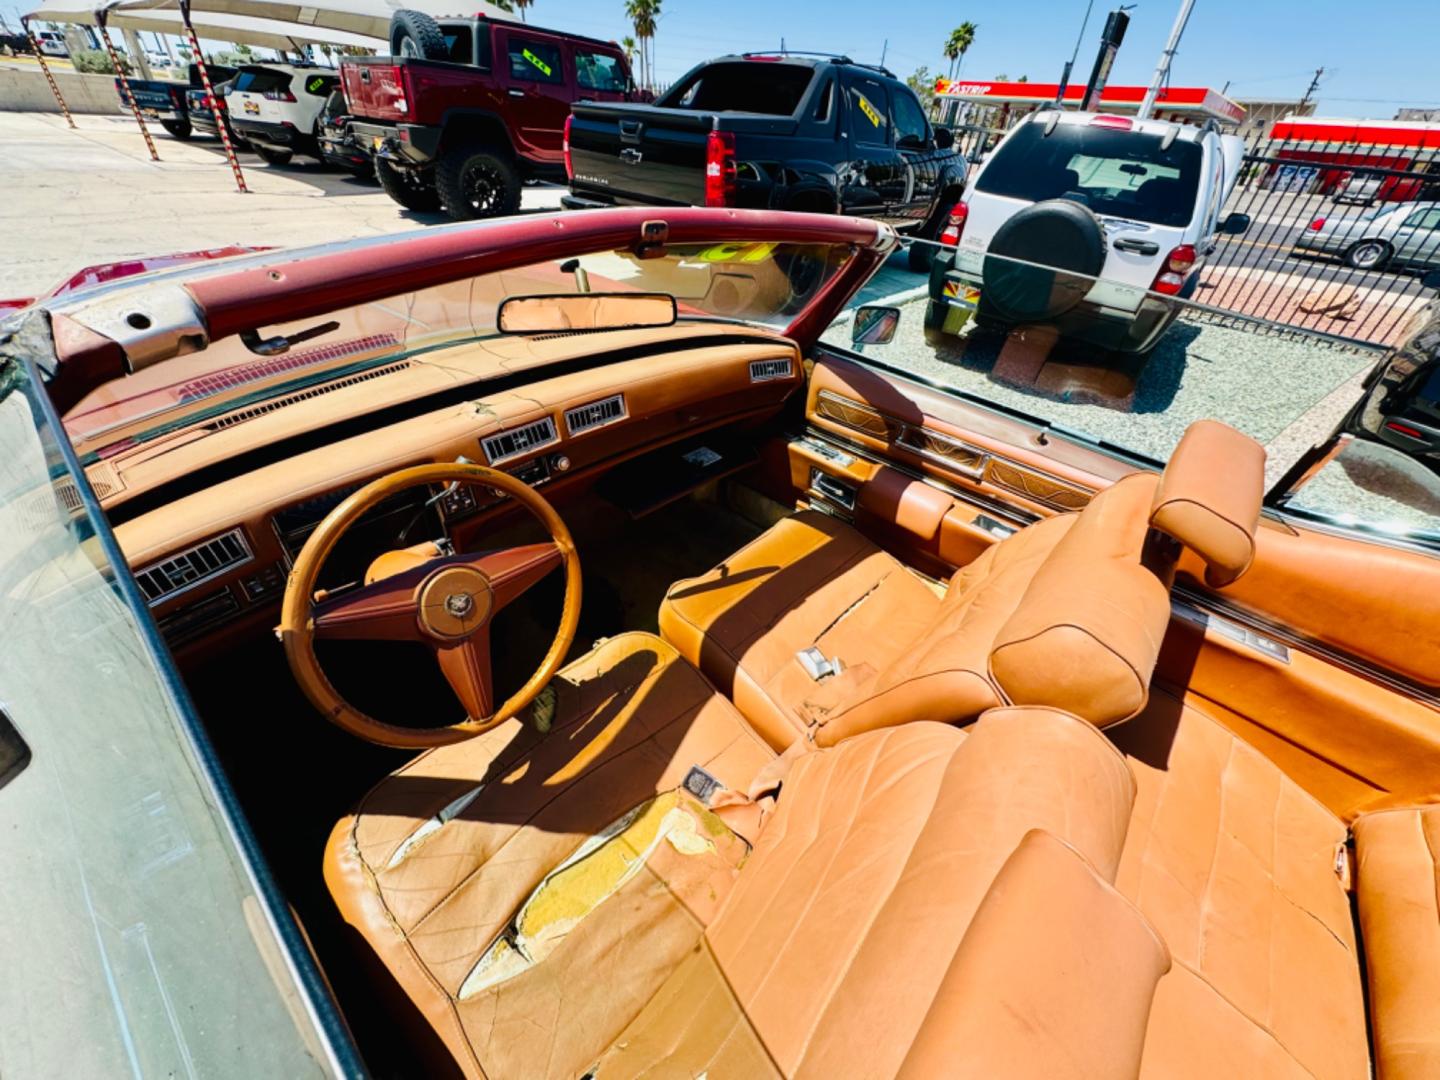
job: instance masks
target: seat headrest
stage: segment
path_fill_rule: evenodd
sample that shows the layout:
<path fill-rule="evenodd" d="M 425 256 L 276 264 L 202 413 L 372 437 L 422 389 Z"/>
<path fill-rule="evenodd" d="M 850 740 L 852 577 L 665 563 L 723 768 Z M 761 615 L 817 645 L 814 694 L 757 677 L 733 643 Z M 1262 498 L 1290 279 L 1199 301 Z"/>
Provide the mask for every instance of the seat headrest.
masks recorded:
<path fill-rule="evenodd" d="M 1168 587 L 1140 562 L 1156 485 L 1154 473 L 1137 473 L 1112 485 L 1091 502 L 1034 575 L 1018 605 L 994 639 L 989 658 L 990 678 L 1011 704 L 1038 705 L 1065 710 L 1102 727 L 1133 716 L 1143 708 L 1170 613 Z"/>
<path fill-rule="evenodd" d="M 1190 425 L 1176 447 L 1162 475 L 1150 516 L 1150 524 L 1191 550 L 1206 563 L 1206 581 L 1214 588 L 1232 583 L 1248 569 L 1253 558 L 1264 489 L 1265 449 L 1253 439 L 1218 421 L 1201 420 Z"/>
<path fill-rule="evenodd" d="M 1168 949 L 1141 913 L 1106 881 L 1074 849 L 1046 831 L 1029 831 L 997 874 L 964 935 L 898 1074 L 902 1080 L 939 1076 L 1138 1076 L 1151 1007 L 1158 980 L 1172 965 Z"/>

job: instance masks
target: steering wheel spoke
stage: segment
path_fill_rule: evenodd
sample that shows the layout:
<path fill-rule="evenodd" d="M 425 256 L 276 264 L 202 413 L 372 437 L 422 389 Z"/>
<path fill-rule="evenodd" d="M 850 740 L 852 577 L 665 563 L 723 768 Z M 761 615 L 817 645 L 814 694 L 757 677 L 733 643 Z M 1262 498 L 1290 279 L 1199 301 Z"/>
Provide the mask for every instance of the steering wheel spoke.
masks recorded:
<path fill-rule="evenodd" d="M 415 641 L 423 640 L 418 620 L 414 581 L 404 581 L 403 576 L 382 580 L 322 601 L 313 608 L 312 623 L 315 636 L 321 639 Z"/>
<path fill-rule="evenodd" d="M 471 636 L 458 644 L 437 646 L 435 650 L 441 671 L 471 720 L 486 720 L 494 713 L 493 687 L 490 648 L 490 630 L 488 624 L 483 626 Z"/>
<path fill-rule="evenodd" d="M 498 550 L 467 557 L 468 564 L 483 573 L 489 581 L 495 611 L 501 610 L 539 582 L 553 570 L 564 564 L 564 553 L 553 541 Z"/>

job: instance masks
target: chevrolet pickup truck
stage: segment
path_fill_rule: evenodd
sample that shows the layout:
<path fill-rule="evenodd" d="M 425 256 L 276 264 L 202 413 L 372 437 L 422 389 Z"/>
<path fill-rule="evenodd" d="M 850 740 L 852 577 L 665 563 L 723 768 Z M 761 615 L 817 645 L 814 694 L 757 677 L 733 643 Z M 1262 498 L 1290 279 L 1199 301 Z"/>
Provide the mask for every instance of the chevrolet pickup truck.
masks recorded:
<path fill-rule="evenodd" d="M 783 53 L 728 56 L 697 66 L 653 104 L 576 103 L 566 130 L 566 162 L 571 192 L 561 200 L 569 209 L 633 204 L 727 206 L 845 214 L 876 218 L 911 236 L 935 240 L 964 189 L 965 165 L 948 128 L 932 126 L 914 92 L 886 69 L 860 64 L 844 57 Z M 934 247 L 918 244 L 910 246 L 911 267 L 927 271 Z"/>
<path fill-rule="evenodd" d="M 146 80 L 131 78 L 125 80 L 144 119 L 158 121 L 167 133 L 178 139 L 185 140 L 190 139 L 193 129 L 189 111 L 188 90 L 204 88 L 196 64 L 189 64 L 187 84 L 169 80 Z M 210 63 L 209 70 L 212 86 L 234 78 L 237 69 Z M 129 111 L 119 76 L 114 80 L 119 103 L 119 110 L 128 115 Z M 213 119 L 209 127 L 213 131 Z"/>
<path fill-rule="evenodd" d="M 517 210 L 524 181 L 534 179 L 564 181 L 562 134 L 572 101 L 633 101 L 637 95 L 624 54 L 616 44 L 486 17 L 434 20 L 421 13 L 402 9 L 392 18 L 391 57 L 343 59 L 340 78 L 351 116 L 347 131 L 352 142 L 373 154 L 377 178 L 394 200 L 412 210 L 442 210 L 456 221 L 507 214 Z"/>

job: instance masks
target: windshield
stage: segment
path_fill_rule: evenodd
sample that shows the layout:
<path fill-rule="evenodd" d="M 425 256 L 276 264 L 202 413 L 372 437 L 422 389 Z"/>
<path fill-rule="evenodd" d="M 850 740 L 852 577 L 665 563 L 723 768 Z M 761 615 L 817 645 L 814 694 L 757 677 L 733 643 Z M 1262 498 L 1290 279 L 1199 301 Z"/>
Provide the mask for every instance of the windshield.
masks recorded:
<path fill-rule="evenodd" d="M 717 112 L 743 112 L 782 116 L 793 115 L 815 75 L 813 67 L 758 61 L 708 64 L 657 101 L 657 106 Z"/>
<path fill-rule="evenodd" d="M 1066 197 L 1082 203 L 1097 214 L 1127 218 L 1164 226 L 1183 227 L 1194 217 L 1202 154 L 1199 144 L 1179 138 L 1163 150 L 1159 136 L 1095 126 L 1061 123 L 1047 136 L 1044 123 L 1028 122 L 1000 147 L 978 176 L 975 187 L 980 192 L 1037 202 Z"/>
<path fill-rule="evenodd" d="M 104 455 L 240 407 L 257 408 L 270 399 L 423 355 L 432 363 L 448 363 L 461 348 L 468 349 L 464 371 L 480 380 L 515 368 L 514 350 L 500 347 L 497 314 L 501 303 L 509 297 L 602 292 L 662 293 L 675 298 L 680 323 L 725 320 L 784 329 L 852 256 L 847 246 L 731 242 L 670 245 L 663 256 L 640 259 L 628 249 L 596 252 L 460 281 L 333 312 L 328 319 L 307 320 L 293 327 L 265 328 L 264 337 L 294 333 L 331 322 L 337 325 L 273 357 L 250 351 L 237 337 L 217 341 L 201 353 L 174 358 L 99 388 L 66 413 L 65 426 L 80 453 Z"/>

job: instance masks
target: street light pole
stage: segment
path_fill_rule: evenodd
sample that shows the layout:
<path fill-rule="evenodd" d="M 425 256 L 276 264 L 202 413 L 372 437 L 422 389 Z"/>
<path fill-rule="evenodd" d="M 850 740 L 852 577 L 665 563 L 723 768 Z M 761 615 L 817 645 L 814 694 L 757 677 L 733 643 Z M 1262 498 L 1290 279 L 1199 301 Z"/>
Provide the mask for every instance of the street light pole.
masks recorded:
<path fill-rule="evenodd" d="M 1088 0 L 1086 11 L 1072 56 L 1064 65 L 1055 102 L 1057 106 L 1063 107 L 1063 100 L 1074 65 L 1092 12 L 1094 0 Z"/>
<path fill-rule="evenodd" d="M 1137 118 L 1142 120 L 1150 117 L 1161 87 L 1168 76 L 1170 67 L 1194 4 L 1194 0 L 1182 0 L 1181 7 L 1151 81 L 1137 113 Z"/>

